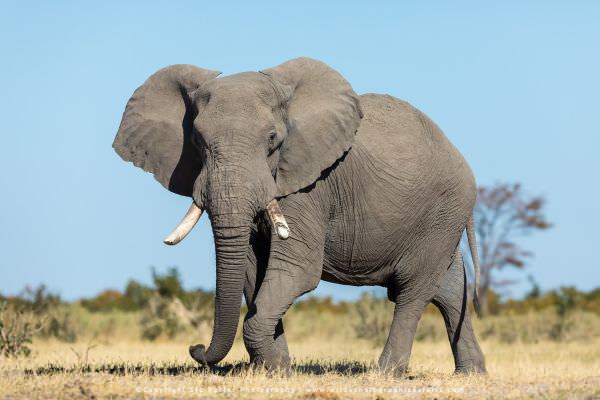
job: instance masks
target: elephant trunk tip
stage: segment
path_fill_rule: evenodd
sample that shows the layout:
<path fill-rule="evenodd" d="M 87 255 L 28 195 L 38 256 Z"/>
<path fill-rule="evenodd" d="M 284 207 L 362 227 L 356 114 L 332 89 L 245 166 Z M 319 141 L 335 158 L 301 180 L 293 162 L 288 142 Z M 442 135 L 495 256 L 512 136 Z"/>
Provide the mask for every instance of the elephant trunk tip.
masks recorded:
<path fill-rule="evenodd" d="M 200 364 L 203 365 L 208 365 L 208 363 L 206 357 L 206 350 L 204 345 L 202 344 L 198 344 L 189 347 L 189 353 L 192 358 Z"/>

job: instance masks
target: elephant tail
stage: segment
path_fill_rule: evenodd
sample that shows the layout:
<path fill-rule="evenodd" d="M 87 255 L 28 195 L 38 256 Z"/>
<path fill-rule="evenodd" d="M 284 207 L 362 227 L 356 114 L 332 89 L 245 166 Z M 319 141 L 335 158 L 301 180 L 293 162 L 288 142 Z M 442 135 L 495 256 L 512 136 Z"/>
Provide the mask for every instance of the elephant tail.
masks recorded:
<path fill-rule="evenodd" d="M 481 318 L 481 308 L 479 300 L 479 291 L 480 271 L 480 267 L 475 233 L 473 215 L 471 214 L 467 223 L 466 229 L 469 246 L 475 273 L 475 277 L 473 299 L 473 305 L 476 313 L 479 318 Z"/>

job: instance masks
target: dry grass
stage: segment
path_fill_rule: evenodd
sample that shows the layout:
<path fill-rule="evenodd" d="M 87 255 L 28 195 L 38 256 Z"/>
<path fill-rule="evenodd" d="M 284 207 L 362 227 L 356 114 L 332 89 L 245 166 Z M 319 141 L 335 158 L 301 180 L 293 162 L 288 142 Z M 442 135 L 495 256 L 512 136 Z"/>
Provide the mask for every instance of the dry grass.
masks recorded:
<path fill-rule="evenodd" d="M 68 344 L 50 341 L 35 343 L 33 356 L 26 359 L 2 359 L 0 370 L 0 396 L 4 398 L 150 398 L 302 398 L 309 399 L 378 398 L 382 399 L 402 397 L 425 398 L 600 398 L 600 339 L 587 342 L 558 343 L 554 342 L 500 344 L 492 341 L 482 342 L 489 372 L 488 376 L 454 376 L 452 358 L 446 341 L 415 342 L 410 371 L 405 377 L 396 379 L 378 374 L 372 367 L 381 350 L 364 341 L 320 341 L 313 339 L 305 343 L 291 342 L 290 349 L 295 359 L 295 370 L 290 377 L 272 376 L 246 369 L 242 362 L 248 359 L 239 340 L 221 368 L 210 371 L 200 370 L 187 356 L 187 342 L 120 342 L 99 344 L 93 347 L 85 343 Z"/>

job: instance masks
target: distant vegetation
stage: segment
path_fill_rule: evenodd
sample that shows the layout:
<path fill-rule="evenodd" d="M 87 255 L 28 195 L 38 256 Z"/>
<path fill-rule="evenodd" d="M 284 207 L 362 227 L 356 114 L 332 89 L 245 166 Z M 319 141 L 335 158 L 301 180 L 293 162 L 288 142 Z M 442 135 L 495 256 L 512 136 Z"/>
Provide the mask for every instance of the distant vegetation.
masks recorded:
<path fill-rule="evenodd" d="M 177 268 L 169 268 L 165 274 L 158 273 L 153 269 L 151 270 L 153 283 L 150 287 L 134 280 L 130 280 L 123 291 L 112 289 L 104 290 L 94 297 L 81 300 L 80 303 L 83 307 L 92 312 L 106 312 L 115 310 L 126 311 L 139 311 L 147 308 L 153 298 L 160 297 L 167 299 L 179 299 L 186 307 L 196 306 L 213 308 L 213 293 L 201 290 L 185 291 Z"/>

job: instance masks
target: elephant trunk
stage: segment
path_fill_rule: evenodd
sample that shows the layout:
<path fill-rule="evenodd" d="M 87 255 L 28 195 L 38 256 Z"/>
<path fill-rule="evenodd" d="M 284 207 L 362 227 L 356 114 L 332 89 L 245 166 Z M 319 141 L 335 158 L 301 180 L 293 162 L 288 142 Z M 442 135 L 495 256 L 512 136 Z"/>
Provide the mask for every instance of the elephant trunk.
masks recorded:
<path fill-rule="evenodd" d="M 255 213 L 251 203 L 245 200 L 248 196 L 239 196 L 239 193 L 246 193 L 248 188 L 238 182 L 240 186 L 227 179 L 226 192 L 212 193 L 205 205 L 212 224 L 216 256 L 216 283 L 214 324 L 212 337 L 209 347 L 205 350 L 203 345 L 190 346 L 190 355 L 198 362 L 204 364 L 214 364 L 219 362 L 227 355 L 233 344 L 239 321 L 241 301 L 248 259 L 248 253 L 250 237 L 250 226 Z"/>
<path fill-rule="evenodd" d="M 214 364 L 219 362 L 227 355 L 233 344 L 239 320 L 242 293 L 245 277 L 247 258 L 247 252 L 249 240 L 249 228 L 242 230 L 215 229 L 215 239 L 217 267 L 214 324 L 212 339 L 206 352 L 203 345 L 191 346 L 190 351 L 191 356 L 197 361 L 203 364 Z"/>

